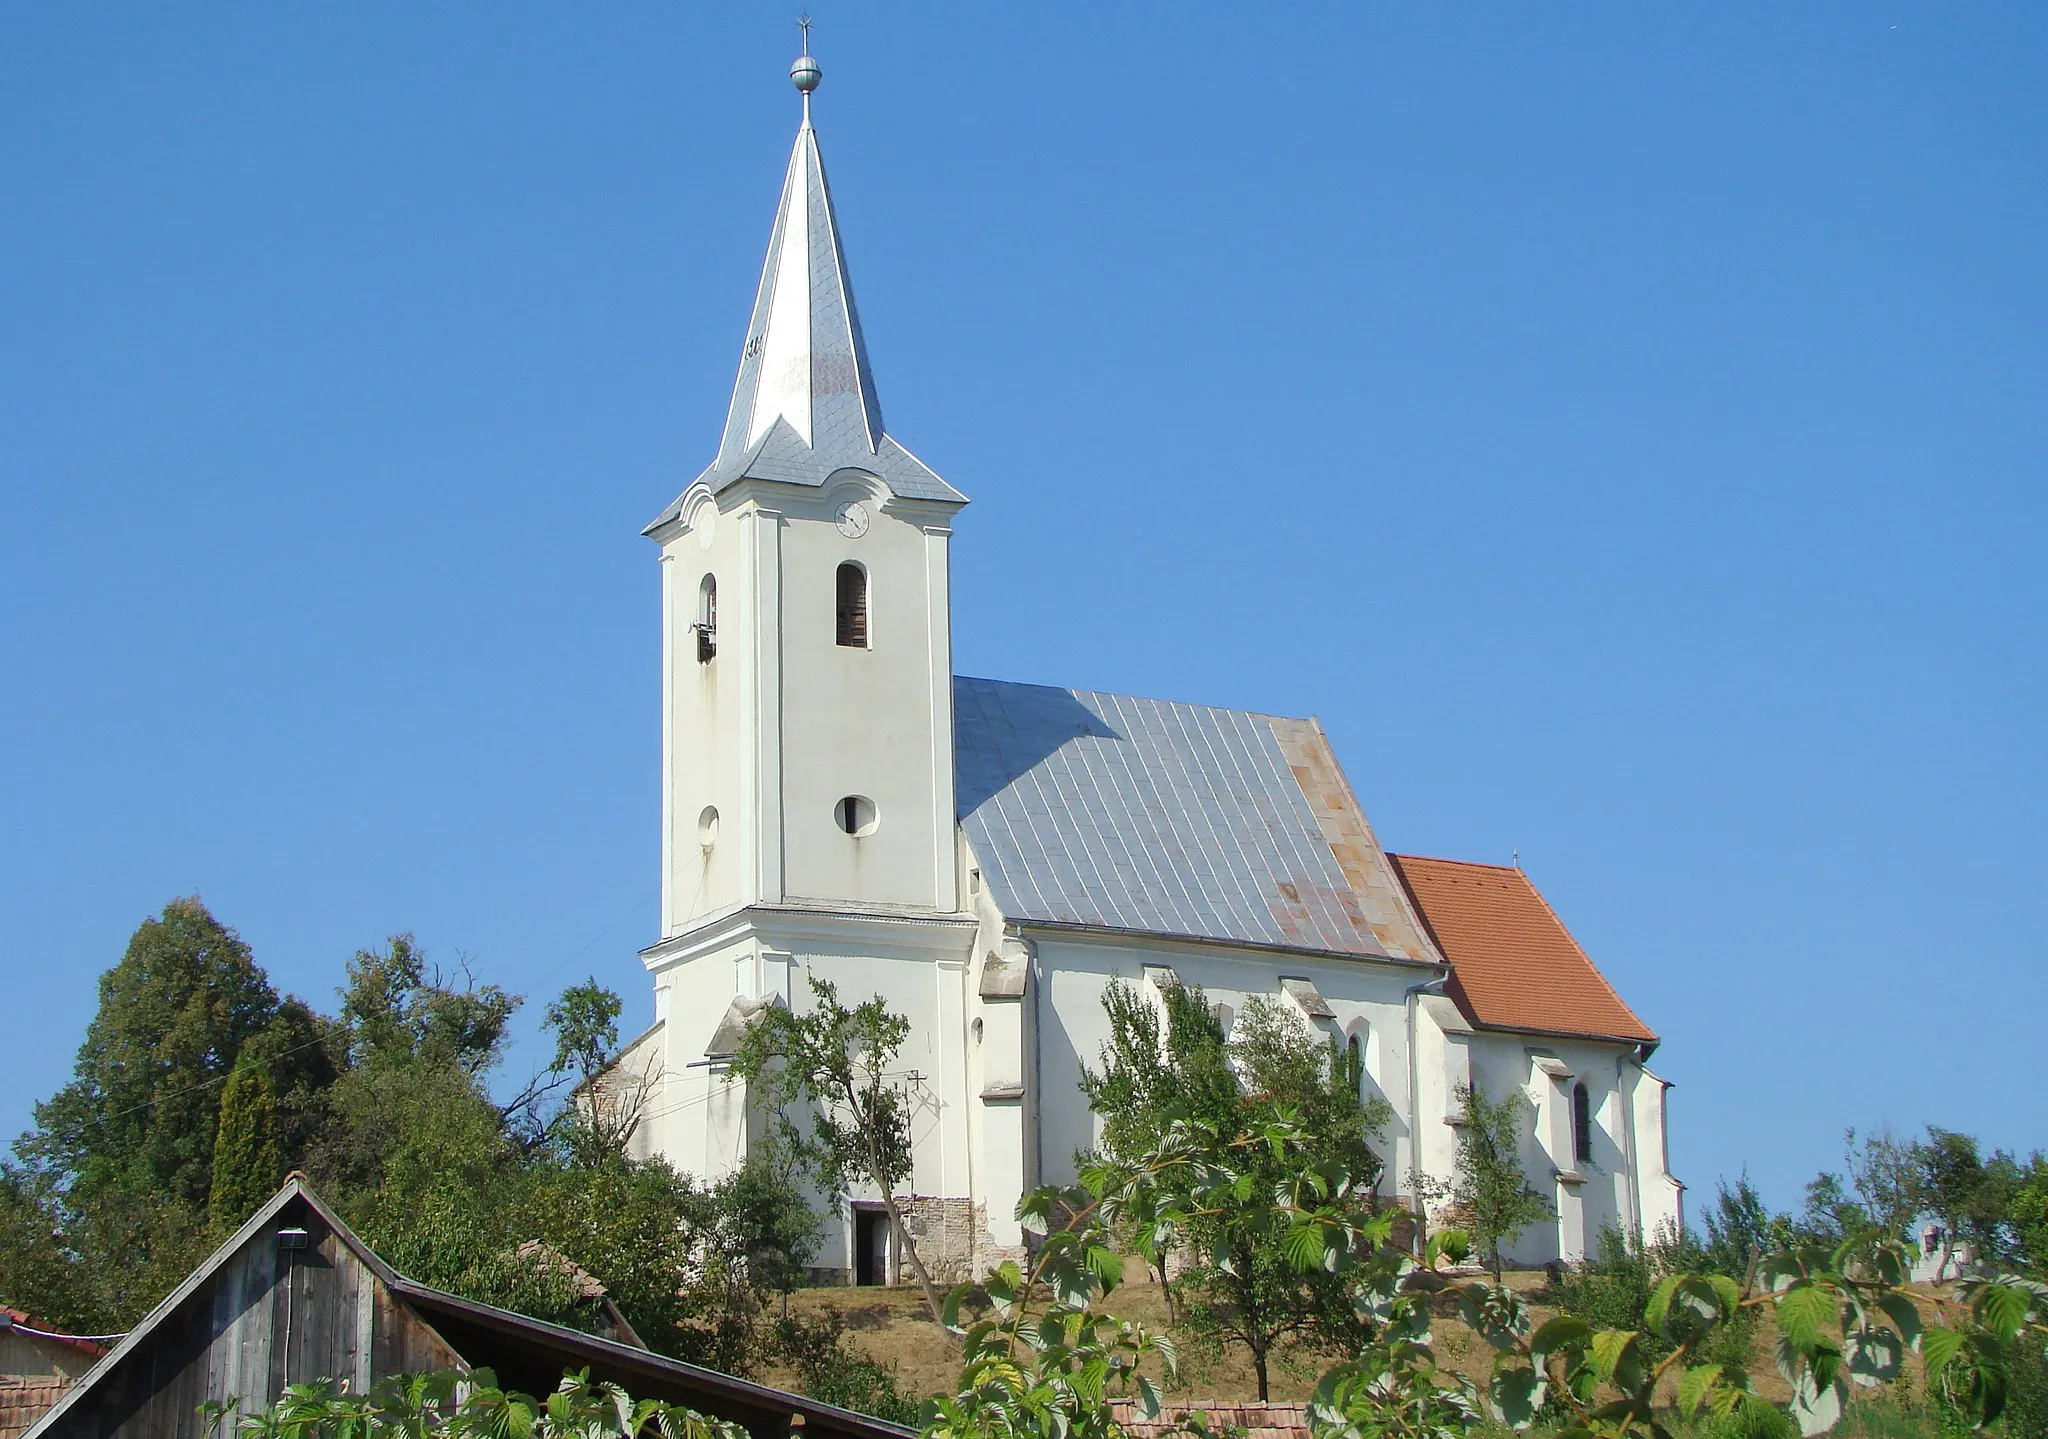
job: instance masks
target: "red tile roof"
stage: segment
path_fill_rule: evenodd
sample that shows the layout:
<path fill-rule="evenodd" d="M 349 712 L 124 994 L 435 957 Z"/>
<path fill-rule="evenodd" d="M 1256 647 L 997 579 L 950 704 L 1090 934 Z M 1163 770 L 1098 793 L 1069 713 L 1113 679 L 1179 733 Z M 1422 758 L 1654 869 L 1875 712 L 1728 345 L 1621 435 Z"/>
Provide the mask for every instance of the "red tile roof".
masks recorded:
<path fill-rule="evenodd" d="M 90 1339 L 62 1334 L 50 1321 L 41 1320 L 24 1311 L 0 1305 L 0 1313 L 6 1316 L 10 1328 L 16 1328 L 38 1342 L 70 1346 L 95 1359 L 107 1352 L 107 1344 Z"/>
<path fill-rule="evenodd" d="M 1112 1414 L 1131 1439 L 1169 1439 L 1183 1419 L 1196 1411 L 1207 1415 L 1212 1433 L 1234 1429 L 1243 1430 L 1243 1439 L 1309 1439 L 1311 1432 L 1307 1402 L 1263 1402 L 1180 1400 L 1164 1405 L 1156 1419 L 1142 1420 L 1133 1401 L 1120 1399 L 1112 1401 Z"/>
<path fill-rule="evenodd" d="M 1388 855 L 1454 974 L 1447 990 L 1470 1021 L 1482 1027 L 1655 1042 L 1657 1036 L 1630 1010 L 1519 868 L 1402 855 Z"/>
<path fill-rule="evenodd" d="M 72 1386 L 73 1380 L 62 1377 L 0 1376 L 0 1439 L 16 1439 L 37 1422 Z"/>

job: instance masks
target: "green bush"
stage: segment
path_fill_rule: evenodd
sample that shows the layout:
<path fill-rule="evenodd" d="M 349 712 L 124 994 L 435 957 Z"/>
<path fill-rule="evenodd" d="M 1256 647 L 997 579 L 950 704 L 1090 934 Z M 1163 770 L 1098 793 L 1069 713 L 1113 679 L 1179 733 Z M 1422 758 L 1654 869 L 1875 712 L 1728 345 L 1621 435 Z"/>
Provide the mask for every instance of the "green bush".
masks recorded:
<path fill-rule="evenodd" d="M 1597 1255 L 1561 1273 L 1552 1287 L 1560 1308 L 1598 1329 L 1643 1331 L 1638 1343 L 1647 1358 L 1660 1359 L 1671 1351 L 1671 1345 L 1646 1330 L 1644 1319 L 1647 1304 L 1658 1283 L 1668 1273 L 1698 1271 L 1702 1255 L 1697 1246 L 1654 1245 L 1646 1247 L 1633 1242 L 1618 1229 L 1608 1225 L 1597 1242 Z M 1754 1311 L 1744 1311 L 1734 1322 L 1718 1329 L 1700 1352 L 1701 1359 L 1747 1370 L 1751 1365 L 1757 1320 Z M 1739 1439 L 1733 1435 L 1716 1435 L 1713 1439 Z"/>
<path fill-rule="evenodd" d="M 2006 1407 L 2002 1420 L 2008 1439 L 2048 1439 L 2048 1358 L 2036 1342 L 2028 1343 L 2022 1341 L 2008 1364 Z"/>
<path fill-rule="evenodd" d="M 773 1331 L 773 1348 L 797 1373 L 799 1386 L 805 1397 L 915 1428 L 920 1418 L 920 1402 L 900 1393 L 896 1368 L 871 1359 L 846 1341 L 844 1316 L 830 1309 L 812 1318 L 792 1314 L 776 1322 Z"/>
<path fill-rule="evenodd" d="M 1797 1424 L 1788 1413 L 1774 1406 L 1761 1403 L 1745 1403 L 1727 1416 L 1710 1416 L 1699 1428 L 1701 1439 L 1798 1439 L 1799 1431 Z"/>

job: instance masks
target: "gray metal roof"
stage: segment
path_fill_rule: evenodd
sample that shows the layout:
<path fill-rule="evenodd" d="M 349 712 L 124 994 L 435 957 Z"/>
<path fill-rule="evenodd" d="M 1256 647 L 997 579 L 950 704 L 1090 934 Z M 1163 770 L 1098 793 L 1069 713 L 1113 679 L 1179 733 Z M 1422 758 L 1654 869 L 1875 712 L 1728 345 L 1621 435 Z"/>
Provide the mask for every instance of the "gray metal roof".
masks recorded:
<path fill-rule="evenodd" d="M 886 433 L 815 133 L 806 120 L 796 138 L 749 326 L 718 457 L 697 477 L 716 492 L 746 477 L 819 487 L 840 469 L 855 468 L 876 475 L 899 497 L 964 503 L 966 498 Z M 676 514 L 680 503 L 668 506 L 647 528 L 652 529 Z"/>
<path fill-rule="evenodd" d="M 1285 732 L 1311 723 L 1204 706 L 969 678 L 954 679 L 959 811 L 985 882 L 1005 917 L 1348 954 L 1409 957 L 1420 950 L 1386 942 L 1375 933 L 1376 901 L 1350 881 L 1281 741 Z"/>

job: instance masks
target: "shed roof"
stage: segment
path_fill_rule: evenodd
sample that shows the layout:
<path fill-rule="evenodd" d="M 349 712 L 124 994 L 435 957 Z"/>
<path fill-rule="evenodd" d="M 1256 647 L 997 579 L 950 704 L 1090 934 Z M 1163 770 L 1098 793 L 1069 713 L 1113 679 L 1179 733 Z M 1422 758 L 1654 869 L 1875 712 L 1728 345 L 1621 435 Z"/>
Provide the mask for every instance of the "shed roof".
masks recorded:
<path fill-rule="evenodd" d="M 175 1366 L 158 1366 L 152 1359 L 164 1352 L 205 1357 L 207 1347 L 243 1309 L 268 1299 L 268 1289 L 239 1284 L 212 1287 L 211 1281 L 253 1245 L 273 1243 L 278 1228 L 315 1221 L 386 1290 L 440 1353 L 453 1352 L 467 1368 L 488 1367 L 508 1386 L 542 1394 L 552 1390 L 565 1370 L 589 1368 L 593 1378 L 619 1383 L 635 1396 L 675 1401 L 743 1424 L 759 1439 L 781 1439 L 800 1415 L 805 1427 L 841 1439 L 907 1439 L 911 1431 L 883 1421 L 610 1340 L 455 1296 L 398 1275 L 295 1175 L 272 1199 L 114 1348 L 29 1432 L 35 1436 L 131 1432 L 119 1426 L 159 1387 L 180 1380 Z M 301 1331 L 319 1328 L 317 1315 L 303 1316 Z M 388 1328 L 380 1316 L 377 1333 Z"/>
<path fill-rule="evenodd" d="M 1404 855 L 1389 856 L 1453 973 L 1447 990 L 1472 1022 L 1483 1027 L 1652 1042 L 1658 1038 L 1627 1006 L 1520 868 Z"/>
<path fill-rule="evenodd" d="M 1017 921 L 1167 935 L 1300 951 L 1431 963 L 1435 960 L 1318 726 L 1314 722 L 1198 705 L 983 679 L 955 678 L 955 732 L 959 811 L 985 880 L 1004 916 Z"/>

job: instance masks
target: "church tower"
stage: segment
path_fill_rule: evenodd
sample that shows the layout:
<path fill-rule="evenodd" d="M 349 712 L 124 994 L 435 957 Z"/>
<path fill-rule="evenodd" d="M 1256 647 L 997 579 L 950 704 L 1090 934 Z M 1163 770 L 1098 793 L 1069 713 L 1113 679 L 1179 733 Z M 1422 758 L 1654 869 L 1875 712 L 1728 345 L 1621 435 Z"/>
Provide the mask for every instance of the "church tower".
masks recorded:
<path fill-rule="evenodd" d="M 660 547 L 663 617 L 663 941 L 748 906 L 872 907 L 946 914 L 958 911 L 949 580 L 950 519 L 966 500 L 886 432 L 809 107 L 820 71 L 807 55 L 791 70 L 804 104 L 716 458 L 645 531 Z"/>

